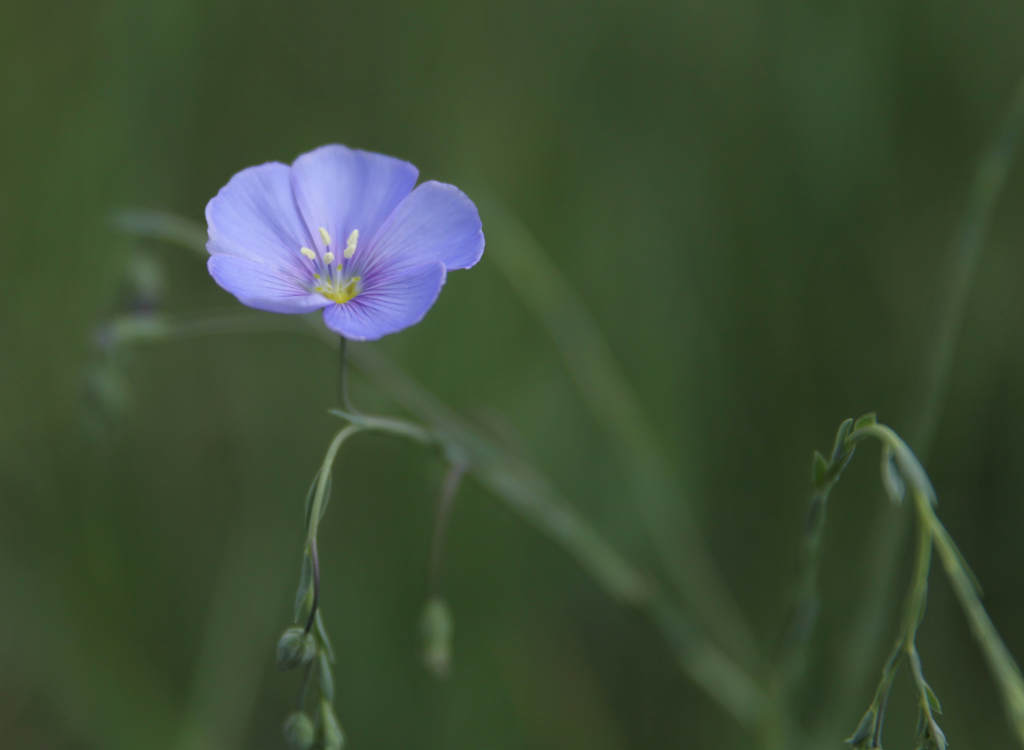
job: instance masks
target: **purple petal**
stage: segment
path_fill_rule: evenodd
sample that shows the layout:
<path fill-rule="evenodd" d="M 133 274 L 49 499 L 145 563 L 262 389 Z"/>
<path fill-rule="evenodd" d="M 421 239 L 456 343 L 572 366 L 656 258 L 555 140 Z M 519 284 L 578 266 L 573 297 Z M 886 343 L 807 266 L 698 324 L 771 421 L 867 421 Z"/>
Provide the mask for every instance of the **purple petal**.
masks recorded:
<path fill-rule="evenodd" d="M 335 255 L 341 253 L 351 232 L 358 228 L 362 243 L 368 242 L 392 211 L 411 191 L 418 177 L 418 170 L 410 163 L 388 156 L 349 148 L 339 145 L 328 145 L 299 156 L 292 165 L 292 189 L 301 214 L 316 245 L 311 245 L 322 252 L 326 249 L 319 233 L 320 226 L 328 230 Z"/>
<path fill-rule="evenodd" d="M 292 193 L 289 167 L 279 163 L 268 163 L 244 169 L 235 175 L 205 207 L 210 241 L 207 246 L 210 253 L 224 253 L 245 258 L 299 274 L 306 266 L 298 250 L 311 242 L 305 223 L 300 216 Z"/>
<path fill-rule="evenodd" d="M 484 251 L 484 241 L 479 214 L 473 202 L 457 187 L 430 180 L 415 189 L 396 207 L 364 252 L 357 251 L 354 259 L 354 274 L 395 264 L 400 266 L 430 262 L 442 262 L 448 270 L 469 268 L 479 261 Z"/>
<path fill-rule="evenodd" d="M 269 264 L 238 256 L 215 252 L 208 260 L 208 270 L 218 284 L 248 306 L 267 311 L 279 313 L 307 313 L 330 304 L 325 298 L 308 290 L 302 278 L 287 270 L 278 269 Z"/>
<path fill-rule="evenodd" d="M 327 327 L 351 340 L 375 340 L 413 325 L 421 320 L 436 300 L 446 277 L 445 267 L 440 262 L 386 271 L 367 277 L 361 292 L 348 303 L 331 305 L 323 312 Z"/>

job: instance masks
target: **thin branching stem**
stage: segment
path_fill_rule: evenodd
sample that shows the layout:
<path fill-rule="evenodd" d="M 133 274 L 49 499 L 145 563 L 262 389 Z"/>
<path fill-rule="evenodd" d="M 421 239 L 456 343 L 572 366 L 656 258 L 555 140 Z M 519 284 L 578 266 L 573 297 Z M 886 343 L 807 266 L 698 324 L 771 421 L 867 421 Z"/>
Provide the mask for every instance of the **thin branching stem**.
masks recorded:
<path fill-rule="evenodd" d="M 351 422 L 343 431 L 361 429 L 387 431 L 425 445 L 440 445 L 450 457 L 466 462 L 470 472 L 489 490 L 572 555 L 613 600 L 645 612 L 671 645 L 681 669 L 736 719 L 756 733 L 776 708 L 750 670 L 717 648 L 704 629 L 696 627 L 645 573 L 621 556 L 584 518 L 578 516 L 544 476 L 526 463 L 504 451 L 461 420 L 440 401 L 368 347 L 346 349 L 346 359 L 375 379 L 397 402 L 433 428 L 384 417 L 364 417 L 344 408 L 337 413 Z M 316 321 L 253 314 L 208 318 L 182 327 L 173 321 L 155 316 L 142 324 L 136 315 L 120 319 L 112 338 L 121 344 L 136 344 L 217 333 L 281 331 L 304 334 L 333 345 L 337 338 Z M 122 212 L 117 221 L 134 234 L 171 242 L 203 255 L 205 235 L 200 227 L 172 215 L 155 212 Z M 311 528 L 315 527 L 321 510 L 326 474 L 322 470 L 317 482 L 310 515 Z M 743 633 L 743 626 L 730 618 L 731 626 L 723 622 L 719 632 Z M 318 610 L 316 621 L 324 649 L 330 649 Z M 634 441 L 638 458 L 645 441 L 638 439 Z M 324 461 L 327 467 L 334 461 L 330 448 Z M 735 640 L 745 641 L 749 652 L 753 640 L 743 637 Z M 703 606 L 712 600 L 698 597 L 696 603 Z M 704 588 L 722 594 L 726 589 Z"/>
<path fill-rule="evenodd" d="M 957 343 L 995 209 L 1015 157 L 1024 123 L 1024 81 L 1023 77 L 1016 85 L 1008 110 L 987 149 L 979 159 L 968 191 L 965 209 L 953 240 L 947 284 L 930 349 L 925 356 L 921 404 L 917 412 L 917 425 L 911 437 L 923 460 L 927 461 L 939 425 L 951 378 Z M 874 522 L 876 543 L 869 579 L 874 583 L 865 593 L 848 640 L 847 657 L 841 669 L 846 678 L 842 683 L 845 688 L 834 703 L 843 712 L 868 680 L 867 661 L 861 657 L 877 639 L 893 600 L 893 577 L 888 574 L 896 565 L 909 520 L 905 515 L 894 519 L 882 508 Z M 829 712 L 822 717 L 825 731 L 836 721 L 837 713 Z"/>
<path fill-rule="evenodd" d="M 919 705 L 938 748 L 944 746 L 944 739 L 938 742 L 935 737 L 942 737 L 932 714 L 930 689 L 924 679 L 915 643 L 916 632 L 925 606 L 931 549 L 934 544 L 976 640 L 996 681 L 1014 735 L 1020 745 L 1024 748 L 1024 679 L 1012 655 L 995 628 L 982 604 L 976 583 L 961 554 L 935 513 L 936 496 L 930 481 L 921 464 L 905 442 L 889 426 L 872 424 L 853 431 L 848 438 L 852 444 L 867 438 L 877 439 L 891 453 L 902 478 L 907 484 L 919 522 L 918 553 L 898 644 L 909 658 L 919 696 Z"/>

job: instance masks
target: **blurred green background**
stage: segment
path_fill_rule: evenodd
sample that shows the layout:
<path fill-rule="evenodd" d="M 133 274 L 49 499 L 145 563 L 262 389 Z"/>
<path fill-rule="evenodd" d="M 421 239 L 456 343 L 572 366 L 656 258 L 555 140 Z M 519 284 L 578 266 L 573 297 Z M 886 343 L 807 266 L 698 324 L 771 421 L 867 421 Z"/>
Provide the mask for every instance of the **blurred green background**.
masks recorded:
<path fill-rule="evenodd" d="M 201 222 L 204 203 L 239 168 L 337 142 L 397 155 L 480 198 L 490 251 L 515 257 L 519 218 L 586 304 L 632 385 L 679 485 L 662 531 L 686 540 L 683 499 L 766 655 L 778 644 L 796 568 L 812 448 L 827 449 L 840 419 L 874 409 L 922 452 L 928 366 L 958 275 L 951 250 L 976 162 L 999 125 L 1024 64 L 1024 6 L 1013 2 L 574 2 L 290 3 L 283 2 L 6 3 L 0 11 L 0 306 L 0 745 L 6 748 L 276 748 L 299 678 L 273 669 L 273 642 L 288 620 L 301 551 L 303 494 L 333 430 L 335 352 L 306 337 L 255 333 L 148 344 L 116 357 L 120 386 L 100 399 L 96 328 L 135 299 L 140 268 L 157 276 L 156 306 L 169 314 L 235 312 L 238 304 L 212 283 L 199 256 L 118 233 L 109 216 L 127 206 L 168 210 Z M 444 468 L 434 455 L 383 436 L 362 436 L 345 448 L 321 537 L 325 610 L 339 653 L 337 707 L 353 748 L 748 748 L 751 738 L 677 670 L 665 641 L 642 616 L 614 604 L 568 555 L 473 480 L 466 480 L 453 516 L 442 584 L 457 619 L 453 674 L 440 684 L 421 667 L 418 635 L 435 498 Z M 488 254 L 474 271 L 456 274 L 423 324 L 373 345 L 442 399 L 536 465 L 624 555 L 655 572 L 634 465 L 588 408 L 555 345 Z M 988 608 L 1015 655 L 1024 656 L 1020 531 L 1024 526 L 1024 347 L 1019 286 L 1024 278 L 1024 174 L 1015 168 L 1000 199 L 971 290 L 928 460 L 943 517 L 985 586 Z M 833 496 L 824 548 L 824 602 L 799 718 L 837 749 L 862 713 L 898 620 L 891 608 L 870 645 L 855 638 L 864 594 L 889 580 L 899 594 L 908 575 L 905 552 L 881 572 L 883 528 L 900 522 L 879 491 L 875 447 L 867 447 Z M 947 711 L 942 724 L 954 747 L 1009 747 L 1011 739 L 996 692 L 941 571 L 936 571 L 920 646 L 926 670 Z M 914 718 L 906 676 L 897 683 L 887 743 L 909 748 Z M 359 405 L 394 410 L 379 385 L 357 376 L 352 386 Z"/>

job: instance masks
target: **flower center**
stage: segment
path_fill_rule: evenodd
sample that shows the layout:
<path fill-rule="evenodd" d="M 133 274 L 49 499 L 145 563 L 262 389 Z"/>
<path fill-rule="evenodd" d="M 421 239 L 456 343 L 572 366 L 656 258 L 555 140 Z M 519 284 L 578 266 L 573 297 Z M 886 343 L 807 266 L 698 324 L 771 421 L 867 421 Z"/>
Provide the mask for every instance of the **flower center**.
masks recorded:
<path fill-rule="evenodd" d="M 345 262 L 353 257 L 358 241 L 359 231 L 355 228 L 349 236 L 340 259 L 331 249 L 331 238 L 326 228 L 320 227 L 319 232 L 324 244 L 325 250 L 320 256 L 315 251 L 305 246 L 300 249 L 300 253 L 312 262 L 314 271 L 313 277 L 314 283 L 310 290 L 338 304 L 343 304 L 358 296 L 361 290 L 361 277 L 349 275 L 346 271 Z"/>

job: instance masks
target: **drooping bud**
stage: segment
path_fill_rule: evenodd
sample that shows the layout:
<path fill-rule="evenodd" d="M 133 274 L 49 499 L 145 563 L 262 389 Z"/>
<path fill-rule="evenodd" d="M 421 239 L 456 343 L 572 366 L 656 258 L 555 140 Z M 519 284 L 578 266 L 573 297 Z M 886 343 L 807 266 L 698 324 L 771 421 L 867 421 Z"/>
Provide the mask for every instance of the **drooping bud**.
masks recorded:
<path fill-rule="evenodd" d="M 446 603 L 439 597 L 433 597 L 428 602 L 424 609 L 421 621 L 421 631 L 423 639 L 423 657 L 425 665 L 438 678 L 445 678 L 450 670 L 451 660 L 453 629 L 453 617 Z"/>
<path fill-rule="evenodd" d="M 344 736 L 339 722 L 330 703 L 326 700 L 321 700 L 321 717 L 323 736 L 323 744 L 324 750 L 342 750 L 344 743 Z"/>
<path fill-rule="evenodd" d="M 316 644 L 312 634 L 305 633 L 302 627 L 292 626 L 285 630 L 278 642 L 276 652 L 277 667 L 282 670 L 288 670 L 310 663 L 316 654 Z"/>
<path fill-rule="evenodd" d="M 309 750 L 313 747 L 315 740 L 315 728 L 311 719 L 306 713 L 297 711 L 287 717 L 283 725 L 283 732 L 287 745 L 292 750 Z"/>

